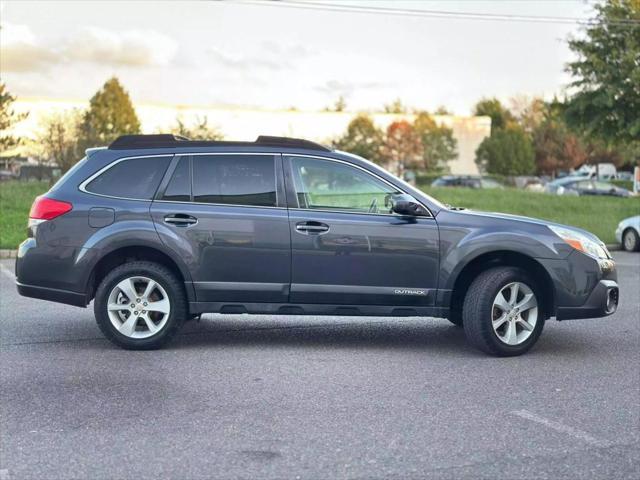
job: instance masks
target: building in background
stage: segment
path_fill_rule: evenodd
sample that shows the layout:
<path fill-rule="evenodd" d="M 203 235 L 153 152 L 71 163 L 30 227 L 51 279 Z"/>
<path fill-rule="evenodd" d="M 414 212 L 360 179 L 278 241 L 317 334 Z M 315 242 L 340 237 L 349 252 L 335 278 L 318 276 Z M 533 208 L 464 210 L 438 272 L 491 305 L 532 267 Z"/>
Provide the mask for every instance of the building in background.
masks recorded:
<path fill-rule="evenodd" d="M 350 112 L 309 112 L 293 110 L 252 110 L 214 107 L 161 105 L 155 104 L 136 104 L 135 107 L 144 133 L 154 133 L 165 132 L 176 124 L 176 119 L 180 118 L 187 125 L 206 116 L 209 125 L 216 128 L 229 140 L 250 140 L 262 135 L 288 136 L 308 139 L 322 143 L 327 143 L 343 134 L 356 113 Z M 452 174 L 479 174 L 475 161 L 475 152 L 484 138 L 490 136 L 491 122 L 489 117 L 467 117 L 448 115 L 433 115 L 436 122 L 451 128 L 458 143 L 458 157 L 448 163 Z M 84 109 L 88 107 L 88 102 L 47 99 L 23 99 L 16 100 L 15 109 L 19 112 L 29 112 L 28 117 L 15 128 L 15 134 L 33 138 L 37 130 L 39 119 L 52 113 L 75 108 Z M 413 120 L 413 114 L 390 114 L 376 113 L 371 116 L 376 125 L 385 130 L 390 123 L 399 119 Z"/>

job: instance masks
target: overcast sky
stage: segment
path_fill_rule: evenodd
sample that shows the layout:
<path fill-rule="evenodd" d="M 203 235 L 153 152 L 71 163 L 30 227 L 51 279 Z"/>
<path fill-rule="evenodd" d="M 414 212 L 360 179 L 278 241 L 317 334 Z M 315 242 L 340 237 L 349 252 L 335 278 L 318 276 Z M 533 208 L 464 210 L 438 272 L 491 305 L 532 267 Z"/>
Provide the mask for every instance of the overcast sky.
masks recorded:
<path fill-rule="evenodd" d="M 373 109 L 398 98 L 412 107 L 433 109 L 442 104 L 457 114 L 467 115 L 481 96 L 497 96 L 502 99 L 521 94 L 549 97 L 556 93 L 561 94 L 569 79 L 562 69 L 571 56 L 566 44 L 567 35 L 580 32 L 578 25 L 393 16 L 286 8 L 241 3 L 209 2 L 3 1 L 1 14 L 0 71 L 11 92 L 20 96 L 77 99 L 88 99 L 110 75 L 119 76 L 135 101 L 174 104 L 250 106 L 271 109 L 294 107 L 306 110 L 322 109 L 343 94 L 350 110 Z M 585 1 L 466 1 L 351 1 L 350 4 L 431 10 L 587 18 L 593 9 Z"/>

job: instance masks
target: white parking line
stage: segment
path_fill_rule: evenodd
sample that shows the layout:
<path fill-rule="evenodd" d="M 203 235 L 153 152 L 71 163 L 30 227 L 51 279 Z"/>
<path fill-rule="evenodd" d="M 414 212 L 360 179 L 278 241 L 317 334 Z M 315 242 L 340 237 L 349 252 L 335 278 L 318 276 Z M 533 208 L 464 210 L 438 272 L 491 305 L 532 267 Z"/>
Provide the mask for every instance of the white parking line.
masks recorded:
<path fill-rule="evenodd" d="M 585 442 L 598 447 L 608 447 L 612 445 L 610 442 L 598 439 L 583 431 L 569 426 L 556 421 L 550 420 L 533 413 L 526 410 L 521 410 L 517 411 L 512 411 L 511 414 L 515 415 L 528 420 L 538 423 L 562 433 L 565 433 Z"/>
<path fill-rule="evenodd" d="M 10 279 L 10 280 L 15 281 L 15 277 L 13 273 L 6 267 L 4 265 L 0 264 L 0 270 L 2 273 L 4 275 Z"/>

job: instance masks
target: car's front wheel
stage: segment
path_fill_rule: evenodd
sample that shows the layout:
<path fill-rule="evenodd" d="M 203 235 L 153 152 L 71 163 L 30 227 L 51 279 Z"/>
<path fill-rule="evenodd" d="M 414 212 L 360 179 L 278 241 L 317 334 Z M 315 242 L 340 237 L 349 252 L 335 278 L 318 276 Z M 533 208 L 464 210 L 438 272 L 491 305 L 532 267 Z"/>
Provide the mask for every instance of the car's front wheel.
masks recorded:
<path fill-rule="evenodd" d="M 187 303 L 182 283 L 167 267 L 151 262 L 137 261 L 124 264 L 111 271 L 100 283 L 97 289 L 94 304 L 94 311 L 99 328 L 110 341 L 123 348 L 142 350 L 159 348 L 172 338 L 187 317 Z"/>
<path fill-rule="evenodd" d="M 534 281 L 522 270 L 512 267 L 496 267 L 481 273 L 472 283 L 465 297 L 463 308 L 463 324 L 467 338 L 472 345 L 486 353 L 498 356 L 513 356 L 525 353 L 537 342 L 544 325 L 544 314 L 538 288 Z"/>
<path fill-rule="evenodd" d="M 625 251 L 632 252 L 640 250 L 640 238 L 637 232 L 632 228 L 627 228 L 623 234 L 622 245 Z"/>

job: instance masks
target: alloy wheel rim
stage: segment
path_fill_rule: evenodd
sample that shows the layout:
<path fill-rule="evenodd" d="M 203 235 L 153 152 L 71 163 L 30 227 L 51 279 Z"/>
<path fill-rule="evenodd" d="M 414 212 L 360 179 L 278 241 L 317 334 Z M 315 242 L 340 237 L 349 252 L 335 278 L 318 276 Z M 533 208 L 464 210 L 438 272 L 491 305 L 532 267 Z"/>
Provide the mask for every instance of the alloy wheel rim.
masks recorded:
<path fill-rule="evenodd" d="M 142 276 L 133 276 L 124 279 L 114 286 L 109 295 L 106 307 L 110 321 L 119 333 L 129 338 L 142 339 L 150 337 L 160 332 L 168 321 L 171 309 L 170 301 L 168 295 L 163 287 L 153 279 Z"/>
<path fill-rule="evenodd" d="M 627 250 L 633 250 L 635 246 L 635 238 L 632 233 L 626 233 L 624 239 L 625 246 Z"/>
<path fill-rule="evenodd" d="M 504 286 L 495 297 L 492 308 L 492 326 L 495 334 L 501 342 L 511 346 L 519 345 L 525 342 L 532 334 L 538 321 L 538 305 L 536 297 L 531 288 L 522 282 L 513 282 Z"/>

